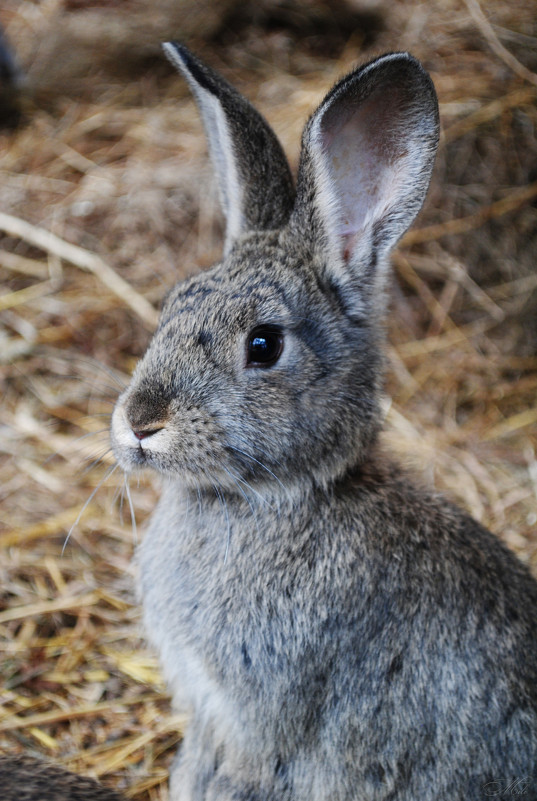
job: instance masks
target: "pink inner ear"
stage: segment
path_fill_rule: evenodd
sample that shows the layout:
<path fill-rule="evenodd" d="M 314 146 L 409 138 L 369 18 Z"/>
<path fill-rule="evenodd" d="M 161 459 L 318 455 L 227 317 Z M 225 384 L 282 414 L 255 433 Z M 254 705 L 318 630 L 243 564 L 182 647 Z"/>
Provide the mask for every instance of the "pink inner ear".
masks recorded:
<path fill-rule="evenodd" d="M 383 87 L 352 107 L 330 108 L 321 125 L 323 147 L 339 205 L 336 223 L 336 233 L 343 238 L 343 254 L 346 260 L 351 256 L 353 248 L 361 232 L 383 216 L 397 201 L 405 174 L 405 157 L 408 153 L 407 142 L 413 131 L 405 130 L 407 119 L 404 98 L 393 88 Z"/>

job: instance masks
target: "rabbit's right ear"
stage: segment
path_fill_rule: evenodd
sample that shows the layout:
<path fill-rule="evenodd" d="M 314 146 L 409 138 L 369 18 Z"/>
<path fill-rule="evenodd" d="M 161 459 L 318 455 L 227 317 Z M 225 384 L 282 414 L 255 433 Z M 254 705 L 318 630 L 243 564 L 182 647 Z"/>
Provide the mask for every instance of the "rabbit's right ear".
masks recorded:
<path fill-rule="evenodd" d="M 242 234 L 250 231 L 276 229 L 287 223 L 294 201 L 294 188 L 289 166 L 278 139 L 266 121 L 246 99 L 220 75 L 198 59 L 183 45 L 176 42 L 167 42 L 162 46 L 170 61 L 185 77 L 198 105 L 203 120 L 211 157 L 218 179 L 221 203 L 227 222 L 224 252 L 229 252 L 235 240 Z"/>
<path fill-rule="evenodd" d="M 431 80 L 418 61 L 405 52 L 383 56 L 356 70 L 336 84 L 309 121 L 304 131 L 299 169 L 296 206 L 289 224 L 293 238 L 300 237 L 321 268 L 325 282 L 338 290 L 348 309 L 357 316 L 370 314 L 375 307 L 381 312 L 387 254 L 413 221 L 423 202 L 431 175 L 438 139 L 439 126 L 436 94 Z"/>

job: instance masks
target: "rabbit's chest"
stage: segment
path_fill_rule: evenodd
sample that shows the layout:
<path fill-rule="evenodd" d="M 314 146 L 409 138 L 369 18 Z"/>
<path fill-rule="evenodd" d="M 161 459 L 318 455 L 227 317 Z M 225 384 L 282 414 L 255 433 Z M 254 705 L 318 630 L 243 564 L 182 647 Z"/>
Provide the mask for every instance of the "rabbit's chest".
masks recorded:
<path fill-rule="evenodd" d="M 199 514 L 174 516 L 175 525 L 170 524 L 170 507 L 161 505 L 162 512 L 155 515 L 139 551 L 139 560 L 146 632 L 159 652 L 165 676 L 176 696 L 176 702 L 186 706 L 206 706 L 208 697 L 218 704 L 254 701 L 261 694 L 270 693 L 278 704 L 276 687 L 289 685 L 280 678 L 307 652 L 311 654 L 310 640 L 317 635 L 310 600 L 301 591 L 301 579 L 288 574 L 289 563 L 264 543 L 262 549 L 259 544 L 261 537 L 254 523 L 242 517 L 235 519 L 229 509 L 227 515 L 205 516 Z M 252 531 L 244 531 L 244 525 L 252 527 Z M 317 594 L 316 605 L 323 605 Z"/>

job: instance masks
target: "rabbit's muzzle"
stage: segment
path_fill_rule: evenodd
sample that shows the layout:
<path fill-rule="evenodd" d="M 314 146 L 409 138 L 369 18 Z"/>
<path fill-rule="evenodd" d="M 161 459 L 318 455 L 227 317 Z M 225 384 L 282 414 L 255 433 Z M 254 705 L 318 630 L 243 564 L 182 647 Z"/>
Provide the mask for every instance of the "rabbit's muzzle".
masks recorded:
<path fill-rule="evenodd" d="M 221 437 L 214 419 L 208 414 L 192 404 L 184 405 L 177 400 L 160 405 L 158 409 L 148 401 L 145 405 L 139 393 L 129 391 L 118 400 L 112 416 L 111 437 L 113 451 L 120 466 L 127 472 L 146 467 L 152 468 L 163 474 L 182 477 L 187 483 L 190 476 L 197 485 L 203 475 L 214 476 L 222 471 L 222 464 L 225 454 L 219 442 Z"/>

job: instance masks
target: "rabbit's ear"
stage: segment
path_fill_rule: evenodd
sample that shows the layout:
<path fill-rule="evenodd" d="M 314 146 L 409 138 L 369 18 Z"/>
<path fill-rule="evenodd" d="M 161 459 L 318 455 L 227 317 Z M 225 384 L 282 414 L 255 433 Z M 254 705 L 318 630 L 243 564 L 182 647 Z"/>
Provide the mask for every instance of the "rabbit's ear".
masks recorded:
<path fill-rule="evenodd" d="M 185 77 L 200 109 L 208 141 L 211 158 L 217 174 L 223 210 L 227 220 L 225 252 L 229 251 L 237 237 L 246 232 L 279 228 L 288 221 L 294 199 L 294 188 L 289 166 L 280 144 L 272 130 L 264 119 L 245 98 L 217 73 L 198 60 L 181 44 L 170 42 L 163 44 L 164 51 L 171 62 Z"/>
<path fill-rule="evenodd" d="M 306 125 L 303 137 L 297 189 L 297 202 L 290 222 L 292 232 L 306 239 L 314 252 L 320 253 L 328 282 L 345 289 L 348 296 L 359 286 L 362 301 L 367 290 L 377 295 L 381 294 L 387 253 L 413 221 L 423 202 L 429 183 L 438 140 L 438 109 L 435 91 L 431 80 L 418 61 L 407 53 L 395 53 L 381 57 L 343 78 L 330 92 Z"/>

